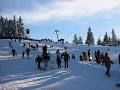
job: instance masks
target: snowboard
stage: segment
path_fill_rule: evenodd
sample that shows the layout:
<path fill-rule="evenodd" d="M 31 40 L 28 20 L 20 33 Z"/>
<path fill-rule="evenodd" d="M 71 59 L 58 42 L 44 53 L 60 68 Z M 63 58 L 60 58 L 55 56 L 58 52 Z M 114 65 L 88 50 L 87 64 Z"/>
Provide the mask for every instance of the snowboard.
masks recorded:
<path fill-rule="evenodd" d="M 116 87 L 120 87 L 120 83 L 116 83 Z"/>

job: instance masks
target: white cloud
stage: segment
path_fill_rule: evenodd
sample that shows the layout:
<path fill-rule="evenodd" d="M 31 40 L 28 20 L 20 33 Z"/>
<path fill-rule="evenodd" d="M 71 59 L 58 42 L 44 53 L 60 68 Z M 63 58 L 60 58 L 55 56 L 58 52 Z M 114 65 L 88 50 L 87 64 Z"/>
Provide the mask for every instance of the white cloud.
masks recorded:
<path fill-rule="evenodd" d="M 4 13 L 4 15 L 9 16 L 14 15 L 12 14 L 17 14 L 15 15 L 19 16 L 21 15 L 24 19 L 25 21 L 30 22 L 36 22 L 49 20 L 54 19 L 65 19 L 71 17 L 73 18 L 78 17 L 92 15 L 98 12 L 103 11 L 107 11 L 120 6 L 120 0 L 56 0 L 53 2 L 49 4 L 51 5 L 47 4 L 45 5 L 35 4 L 34 8 L 32 10 L 24 11 L 25 10 L 21 11 L 17 11 L 17 10 L 11 13 Z"/>

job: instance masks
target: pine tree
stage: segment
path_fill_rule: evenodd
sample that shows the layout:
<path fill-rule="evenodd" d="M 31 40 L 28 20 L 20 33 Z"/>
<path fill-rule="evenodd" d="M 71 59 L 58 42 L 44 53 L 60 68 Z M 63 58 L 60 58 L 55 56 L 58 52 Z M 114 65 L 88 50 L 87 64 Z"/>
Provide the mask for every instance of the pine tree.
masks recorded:
<path fill-rule="evenodd" d="M 76 33 L 73 38 L 73 42 L 74 44 L 78 44 L 78 39 Z"/>
<path fill-rule="evenodd" d="M 102 45 L 102 42 L 100 38 L 98 38 L 97 45 Z"/>
<path fill-rule="evenodd" d="M 109 38 L 107 32 L 106 33 L 104 36 L 103 43 L 104 45 L 109 44 Z"/>
<path fill-rule="evenodd" d="M 11 38 L 11 37 L 15 38 L 24 37 L 25 36 L 24 25 L 21 17 L 20 16 L 18 20 L 17 20 L 15 15 L 14 14 L 13 19 L 11 19 L 5 18 L 1 16 L 0 19 L 0 38 Z"/>
<path fill-rule="evenodd" d="M 83 44 L 83 41 L 81 36 L 79 36 L 78 40 L 78 44 Z"/>
<path fill-rule="evenodd" d="M 23 21 L 20 15 L 17 26 L 18 28 L 18 33 L 19 37 L 24 37 L 25 35 L 25 33 Z"/>
<path fill-rule="evenodd" d="M 116 45 L 117 43 L 117 37 L 115 33 L 114 29 L 112 29 L 112 45 Z"/>
<path fill-rule="evenodd" d="M 118 46 L 120 45 L 120 39 L 117 40 Z"/>
<path fill-rule="evenodd" d="M 108 38 L 108 44 L 112 44 L 112 40 L 110 36 Z"/>
<path fill-rule="evenodd" d="M 91 27 L 89 27 L 87 34 L 86 44 L 90 45 L 94 45 L 94 41 L 93 32 L 92 34 L 91 30 L 92 32 Z"/>

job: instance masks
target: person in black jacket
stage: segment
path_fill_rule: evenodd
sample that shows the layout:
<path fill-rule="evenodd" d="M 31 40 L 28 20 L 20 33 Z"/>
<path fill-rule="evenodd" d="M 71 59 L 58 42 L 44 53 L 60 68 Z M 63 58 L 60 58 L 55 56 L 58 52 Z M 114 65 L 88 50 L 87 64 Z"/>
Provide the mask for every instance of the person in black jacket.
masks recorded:
<path fill-rule="evenodd" d="M 17 55 L 16 50 L 14 49 L 11 50 L 13 51 L 11 51 L 14 58 L 16 54 L 17 57 Z"/>
<path fill-rule="evenodd" d="M 38 55 L 36 59 L 35 60 L 36 64 L 37 62 L 38 68 L 39 69 L 41 69 L 40 63 L 42 62 L 42 58 Z"/>
<path fill-rule="evenodd" d="M 27 58 L 29 58 L 30 52 L 30 48 L 27 48 L 26 50 Z"/>
<path fill-rule="evenodd" d="M 91 53 L 90 52 L 90 48 L 88 51 L 88 55 L 89 61 L 91 61 L 90 57 Z"/>
<path fill-rule="evenodd" d="M 47 54 L 47 46 L 45 46 L 47 45 L 43 46 L 42 51 L 43 49 L 43 54 Z"/>
<path fill-rule="evenodd" d="M 105 53 L 104 59 L 103 60 L 103 64 L 105 64 L 105 66 L 107 69 L 105 74 L 109 77 L 111 76 L 109 72 L 110 72 L 111 63 L 112 64 L 114 63 L 111 61 L 109 55 L 108 57 L 108 53 Z"/>
<path fill-rule="evenodd" d="M 61 68 L 61 55 L 59 51 L 59 49 L 57 49 L 56 53 L 57 59 L 56 57 L 58 68 Z"/>
<path fill-rule="evenodd" d="M 65 68 L 68 68 L 68 62 L 70 59 L 70 57 L 68 53 L 67 52 L 66 50 L 62 55 L 63 58 L 64 56 L 64 64 Z"/>

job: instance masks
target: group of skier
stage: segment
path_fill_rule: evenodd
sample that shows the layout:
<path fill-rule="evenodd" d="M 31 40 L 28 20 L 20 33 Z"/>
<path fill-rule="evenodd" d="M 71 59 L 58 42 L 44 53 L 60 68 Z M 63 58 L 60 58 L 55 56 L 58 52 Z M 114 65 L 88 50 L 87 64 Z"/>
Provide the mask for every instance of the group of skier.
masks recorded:
<path fill-rule="evenodd" d="M 113 64 L 112 59 L 111 61 L 110 57 L 107 52 L 105 53 L 102 52 L 102 54 L 98 48 L 97 52 L 96 50 L 94 54 L 95 59 L 94 62 L 95 60 L 97 64 L 100 64 L 105 65 L 106 69 L 105 76 L 106 74 L 109 78 L 111 76 L 110 73 L 111 64 Z M 88 54 L 85 52 L 81 52 L 84 54 L 79 56 L 80 60 L 80 61 L 84 61 L 82 60 L 87 61 L 89 58 L 89 62 L 90 61 L 93 59 L 91 53 L 90 49 L 88 50 Z M 119 64 L 120 62 L 120 54 L 119 56 Z"/>
<path fill-rule="evenodd" d="M 97 64 L 100 64 L 105 65 L 106 69 L 105 76 L 106 74 L 109 78 L 111 76 L 110 73 L 110 68 L 112 63 L 113 65 L 113 63 L 110 58 L 107 52 L 106 53 L 102 52 L 101 53 L 99 49 L 94 52 L 94 54 L 95 60 L 93 60 L 91 51 L 90 48 L 87 52 L 86 54 L 86 52 L 82 52 L 82 54 L 80 54 L 79 59 L 80 57 L 80 61 L 96 61 Z M 56 60 L 57 68 L 61 68 L 62 67 L 61 63 L 62 65 L 62 61 L 64 61 L 64 68 L 68 68 L 69 64 L 70 56 L 67 51 L 67 49 L 65 46 L 64 51 L 65 52 L 61 53 L 59 48 L 58 50 L 57 48 L 56 53 Z M 35 60 L 35 62 L 36 62 L 39 69 L 41 69 L 41 62 L 43 62 L 46 69 L 48 67 L 48 63 L 50 60 L 50 52 L 48 52 L 47 47 L 46 45 L 42 47 L 42 55 L 38 55 Z M 30 52 L 30 48 L 26 48 L 26 50 L 22 52 L 22 58 L 24 59 L 26 53 L 27 58 L 29 58 Z M 17 56 L 17 52 L 16 51 L 13 47 L 11 43 L 12 42 L 9 42 L 9 46 L 11 49 L 11 50 L 13 57 Z M 76 58 L 73 52 L 72 57 L 72 59 L 75 59 Z M 120 53 L 118 56 L 119 63 L 120 65 Z M 36 44 L 37 50 L 38 48 L 38 44 Z"/>
<path fill-rule="evenodd" d="M 68 63 L 70 59 L 70 57 L 66 50 L 65 51 L 65 52 L 61 54 L 59 50 L 60 49 L 57 49 L 56 54 L 56 61 L 59 69 L 60 67 L 61 69 L 61 60 L 63 57 L 64 61 L 64 67 L 67 68 L 68 68 Z"/>
<path fill-rule="evenodd" d="M 42 55 L 38 55 L 35 60 L 36 64 L 37 62 L 38 68 L 39 69 L 41 69 L 41 65 L 40 65 L 42 61 L 44 64 L 44 68 L 45 70 L 48 66 L 48 62 L 50 61 L 50 52 L 47 52 L 47 46 L 45 46 L 47 45 L 43 46 L 42 51 L 43 52 Z"/>

